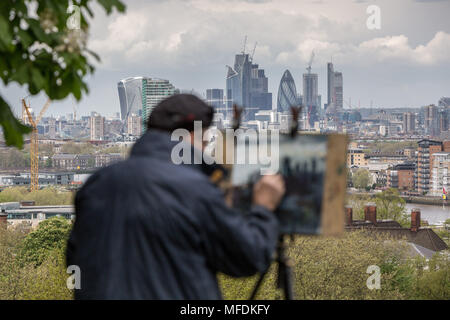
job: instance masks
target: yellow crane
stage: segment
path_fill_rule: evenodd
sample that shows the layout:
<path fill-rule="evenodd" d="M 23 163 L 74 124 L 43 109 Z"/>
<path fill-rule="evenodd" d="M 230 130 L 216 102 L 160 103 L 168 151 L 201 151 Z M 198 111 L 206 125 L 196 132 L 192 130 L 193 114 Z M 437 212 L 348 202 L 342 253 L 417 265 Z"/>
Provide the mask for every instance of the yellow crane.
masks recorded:
<path fill-rule="evenodd" d="M 38 164 L 39 160 L 38 153 L 38 133 L 37 126 L 45 112 L 48 108 L 51 102 L 49 98 L 37 117 L 38 118 L 34 119 L 33 118 L 30 111 L 30 105 L 27 106 L 25 99 L 22 99 L 23 110 L 25 109 L 29 122 L 32 127 L 32 130 L 30 142 L 30 158 L 31 162 L 30 173 L 30 179 L 31 179 L 30 183 L 31 191 L 35 191 L 39 189 L 38 176 L 38 169 L 39 165 Z"/>

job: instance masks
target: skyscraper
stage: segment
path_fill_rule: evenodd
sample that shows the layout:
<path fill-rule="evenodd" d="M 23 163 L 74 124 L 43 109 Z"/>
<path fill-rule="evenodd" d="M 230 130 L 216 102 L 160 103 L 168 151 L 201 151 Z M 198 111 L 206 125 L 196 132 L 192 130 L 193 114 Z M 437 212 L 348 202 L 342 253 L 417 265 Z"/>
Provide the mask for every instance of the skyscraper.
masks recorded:
<path fill-rule="evenodd" d="M 295 82 L 289 70 L 285 70 L 282 77 L 280 81 L 278 92 L 277 101 L 277 112 L 290 112 L 290 107 L 300 104 L 300 102 L 298 98 L 298 94 L 296 88 Z"/>
<path fill-rule="evenodd" d="M 235 55 L 235 60 L 234 67 L 227 66 L 226 89 L 227 102 L 226 104 L 228 109 L 231 110 L 232 105 L 235 104 L 244 107 L 244 120 L 253 120 L 255 113 L 261 110 L 270 110 L 272 107 L 272 94 L 268 92 L 268 79 L 265 75 L 264 70 L 259 68 L 258 64 L 253 64 L 249 54 L 243 53 Z"/>
<path fill-rule="evenodd" d="M 407 112 L 403 114 L 403 132 L 406 133 L 410 134 L 415 132 L 416 128 L 415 127 L 415 114 L 411 112 Z"/>
<path fill-rule="evenodd" d="M 102 140 L 104 139 L 105 125 L 105 118 L 103 117 L 99 114 L 96 113 L 90 116 L 90 139 L 93 140 Z"/>
<path fill-rule="evenodd" d="M 432 136 L 436 136 L 439 135 L 439 125 L 438 108 L 434 105 L 424 106 L 424 121 L 426 133 Z"/>
<path fill-rule="evenodd" d="M 168 80 L 153 78 L 143 78 L 142 83 L 142 118 L 143 124 L 147 122 L 149 116 L 154 107 L 162 100 L 166 98 L 179 92 Z M 145 131 L 145 125 L 143 125 L 143 129 Z"/>
<path fill-rule="evenodd" d="M 314 122 L 318 121 L 319 118 L 318 111 L 320 107 L 319 105 L 318 88 L 318 75 L 313 73 L 304 73 L 303 76 L 303 104 L 305 109 L 304 112 L 306 115 L 308 122 L 311 127 L 314 126 Z"/>
<path fill-rule="evenodd" d="M 133 113 L 138 115 L 142 109 L 142 83 L 143 77 L 131 77 L 129 78 L 123 79 L 118 82 L 118 89 L 120 105 L 120 116 L 121 120 L 126 121 L 126 118 Z"/>
<path fill-rule="evenodd" d="M 327 102 L 326 109 L 327 113 L 335 113 L 335 112 L 343 109 L 343 76 L 341 72 L 334 71 L 333 63 L 329 62 L 327 65 Z"/>
<path fill-rule="evenodd" d="M 261 110 L 272 110 L 272 93 L 268 93 L 268 79 L 265 75 L 264 69 L 260 69 L 258 64 L 252 64 L 251 80 L 250 101 L 250 105 L 255 111 L 253 112 L 252 119 L 254 118 L 254 114 Z"/>
<path fill-rule="evenodd" d="M 334 70 L 333 65 L 330 61 L 328 64 L 327 62 L 327 104 L 326 108 L 330 107 L 334 101 L 334 94 L 335 96 L 334 89 Z"/>
<path fill-rule="evenodd" d="M 206 92 L 206 102 L 214 108 L 215 112 L 226 114 L 225 110 L 224 97 L 224 90 L 222 89 L 207 89 Z"/>
<path fill-rule="evenodd" d="M 334 86 L 335 102 L 335 106 L 337 110 L 342 110 L 343 108 L 343 77 L 341 72 L 334 72 Z"/>

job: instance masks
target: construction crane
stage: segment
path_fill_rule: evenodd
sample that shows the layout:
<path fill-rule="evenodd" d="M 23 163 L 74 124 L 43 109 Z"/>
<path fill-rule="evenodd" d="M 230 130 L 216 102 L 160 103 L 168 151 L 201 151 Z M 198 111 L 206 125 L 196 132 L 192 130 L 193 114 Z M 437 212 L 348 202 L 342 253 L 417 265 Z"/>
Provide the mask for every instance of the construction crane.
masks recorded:
<path fill-rule="evenodd" d="M 306 69 L 308 72 L 309 75 L 311 72 L 311 68 L 315 54 L 314 51 L 314 49 L 311 54 L 310 61 L 309 59 L 308 67 Z"/>
<path fill-rule="evenodd" d="M 253 49 L 252 54 L 250 58 L 250 62 L 254 61 L 253 60 L 253 59 L 257 45 L 257 43 L 256 41 Z"/>
<path fill-rule="evenodd" d="M 33 118 L 30 111 L 30 105 L 27 106 L 25 99 L 22 99 L 22 105 L 25 110 L 28 117 L 29 122 L 32 127 L 32 130 L 30 144 L 30 158 L 31 162 L 30 173 L 30 183 L 31 191 L 35 191 L 39 189 L 38 176 L 38 167 L 39 167 L 38 163 L 39 159 L 38 154 L 38 133 L 37 126 L 41 119 L 44 114 L 48 108 L 51 102 L 49 98 L 37 117 L 38 118 L 34 119 Z"/>
<path fill-rule="evenodd" d="M 245 54 L 246 47 L 247 41 L 247 34 L 244 39 L 244 44 L 242 54 Z"/>

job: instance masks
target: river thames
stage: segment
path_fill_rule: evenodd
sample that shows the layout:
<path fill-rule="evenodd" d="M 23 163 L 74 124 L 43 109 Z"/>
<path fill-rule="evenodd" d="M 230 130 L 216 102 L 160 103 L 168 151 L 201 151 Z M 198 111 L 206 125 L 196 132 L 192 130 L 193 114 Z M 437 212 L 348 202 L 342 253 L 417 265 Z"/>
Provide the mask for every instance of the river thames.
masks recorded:
<path fill-rule="evenodd" d="M 418 204 L 410 203 L 406 203 L 406 207 L 409 214 L 413 208 L 419 208 L 421 212 L 421 220 L 427 220 L 429 224 L 438 224 L 443 223 L 446 219 L 450 219 L 450 204 L 448 204 L 443 208 L 442 206 Z"/>

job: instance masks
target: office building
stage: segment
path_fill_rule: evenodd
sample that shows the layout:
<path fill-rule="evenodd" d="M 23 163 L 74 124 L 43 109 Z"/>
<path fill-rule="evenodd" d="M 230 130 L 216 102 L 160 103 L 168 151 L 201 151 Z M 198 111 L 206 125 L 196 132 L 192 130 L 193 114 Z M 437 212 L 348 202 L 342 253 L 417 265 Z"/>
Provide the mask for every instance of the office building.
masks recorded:
<path fill-rule="evenodd" d="M 318 75 L 313 73 L 304 73 L 303 76 L 303 104 L 304 108 L 303 112 L 303 117 L 305 117 L 310 127 L 313 127 L 315 122 L 319 120 L 319 110 L 320 108 L 318 90 Z"/>
<path fill-rule="evenodd" d="M 118 85 L 118 89 L 120 106 L 120 117 L 122 121 L 126 121 L 126 118 L 131 114 L 140 115 L 142 108 L 142 89 L 143 81 L 144 77 L 131 77 L 119 81 Z"/>
<path fill-rule="evenodd" d="M 329 62 L 327 65 L 327 97 L 326 112 L 332 114 L 338 111 L 343 109 L 343 76 L 341 72 L 334 71 L 333 63 Z"/>
<path fill-rule="evenodd" d="M 415 114 L 411 112 L 407 112 L 403 114 L 403 132 L 406 134 L 412 134 L 416 131 L 415 120 Z"/>
<path fill-rule="evenodd" d="M 290 112 L 291 106 L 298 106 L 300 103 L 297 92 L 295 82 L 289 70 L 285 70 L 282 77 L 280 81 L 278 92 L 277 101 L 277 112 Z"/>
<path fill-rule="evenodd" d="M 327 102 L 326 107 L 325 109 L 333 105 L 335 99 L 334 86 L 334 68 L 332 63 L 330 62 L 328 63 L 327 64 Z"/>
<path fill-rule="evenodd" d="M 213 107 L 215 112 L 223 114 L 225 118 L 227 114 L 227 110 L 225 108 L 224 94 L 224 90 L 222 89 L 207 89 L 206 92 L 206 103 Z"/>
<path fill-rule="evenodd" d="M 264 70 L 259 68 L 258 64 L 253 64 L 250 56 L 244 52 L 240 54 L 235 55 L 234 67 L 227 66 L 226 89 L 226 98 L 227 96 L 226 106 L 228 110 L 232 109 L 233 103 L 244 108 L 243 120 L 247 121 L 254 120 L 254 115 L 260 110 L 272 110 L 272 94 L 268 92 L 268 79 L 265 75 Z"/>
<path fill-rule="evenodd" d="M 334 86 L 335 102 L 335 106 L 337 110 L 342 110 L 343 108 L 343 77 L 341 72 L 335 72 L 334 75 Z"/>
<path fill-rule="evenodd" d="M 145 131 L 145 125 L 151 112 L 156 105 L 161 101 L 166 98 L 171 96 L 179 92 L 168 80 L 153 78 L 143 78 L 142 83 L 142 119 L 143 123 L 142 130 Z M 139 113 L 136 115 L 140 115 Z"/>
<path fill-rule="evenodd" d="M 439 135 L 439 117 L 438 108 L 434 105 L 424 106 L 424 125 L 426 134 L 433 136 L 435 136 Z"/>

